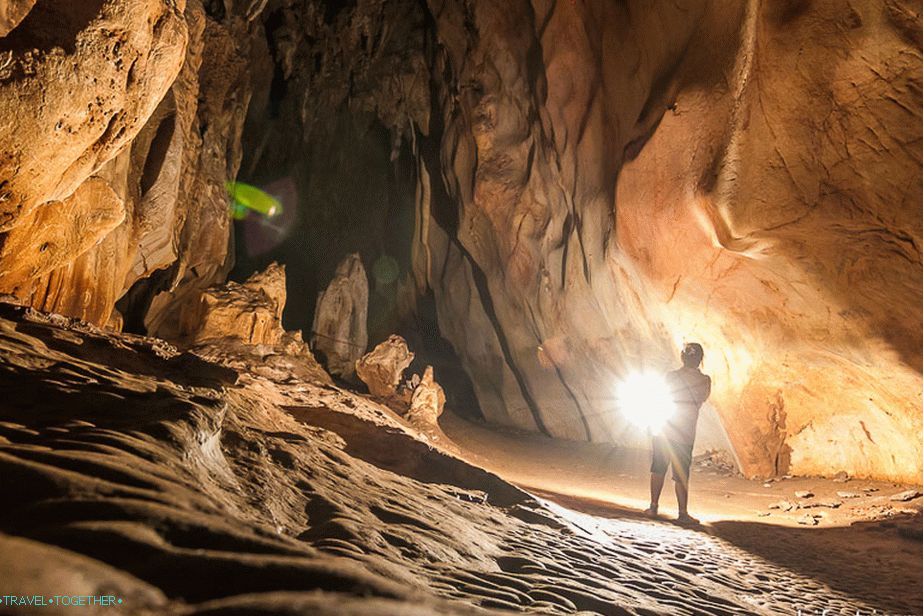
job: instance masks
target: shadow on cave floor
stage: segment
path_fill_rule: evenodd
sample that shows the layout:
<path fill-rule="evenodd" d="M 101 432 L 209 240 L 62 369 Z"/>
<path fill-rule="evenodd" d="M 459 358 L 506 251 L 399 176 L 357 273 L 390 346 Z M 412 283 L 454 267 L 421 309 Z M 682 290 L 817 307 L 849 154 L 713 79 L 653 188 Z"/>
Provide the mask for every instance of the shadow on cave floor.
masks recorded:
<path fill-rule="evenodd" d="M 813 579 L 836 590 L 875 607 L 886 614 L 923 614 L 923 591 L 920 587 L 923 571 L 923 516 L 904 514 L 892 520 L 859 522 L 847 527 L 823 528 L 792 527 L 759 522 L 730 520 L 712 522 L 689 530 L 721 539 L 757 557 L 788 570 Z M 547 493 L 538 494 L 569 509 L 604 519 L 644 518 L 640 513 L 605 501 Z M 675 523 L 665 519 L 664 527 L 676 527 Z"/>
<path fill-rule="evenodd" d="M 755 557 L 810 578 L 889 613 L 923 614 L 923 525 L 923 497 L 906 504 L 890 501 L 889 496 L 907 487 L 899 484 L 854 479 L 845 484 L 811 476 L 767 483 L 701 469 L 693 469 L 690 509 L 705 524 L 682 532 L 703 534 L 728 542 Z M 448 437 L 464 451 L 467 458 L 529 492 L 571 510 L 606 520 L 639 520 L 648 500 L 649 452 L 598 444 L 557 441 L 544 436 L 492 430 L 447 413 L 439 420 Z M 671 520 L 675 514 L 673 489 L 669 478 L 661 499 L 664 529 L 679 529 Z M 783 500 L 800 501 L 794 493 L 805 489 L 815 494 L 801 503 L 816 506 L 784 512 L 768 505 Z M 861 496 L 839 499 L 839 507 L 819 507 L 815 504 L 837 500 L 837 492 L 851 491 Z M 817 527 L 799 525 L 798 520 L 808 513 L 823 514 Z M 673 535 L 666 531 L 663 541 Z"/>

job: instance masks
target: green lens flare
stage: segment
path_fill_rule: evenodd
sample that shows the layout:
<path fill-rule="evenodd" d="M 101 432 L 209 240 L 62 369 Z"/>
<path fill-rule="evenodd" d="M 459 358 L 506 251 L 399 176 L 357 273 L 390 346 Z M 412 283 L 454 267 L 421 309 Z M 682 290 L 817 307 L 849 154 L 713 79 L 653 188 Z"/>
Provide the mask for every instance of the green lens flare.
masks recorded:
<path fill-rule="evenodd" d="M 246 183 L 229 181 L 225 185 L 231 199 L 230 213 L 233 218 L 239 220 L 245 219 L 251 210 L 269 217 L 278 216 L 282 211 L 282 206 L 279 200 L 260 189 Z"/>

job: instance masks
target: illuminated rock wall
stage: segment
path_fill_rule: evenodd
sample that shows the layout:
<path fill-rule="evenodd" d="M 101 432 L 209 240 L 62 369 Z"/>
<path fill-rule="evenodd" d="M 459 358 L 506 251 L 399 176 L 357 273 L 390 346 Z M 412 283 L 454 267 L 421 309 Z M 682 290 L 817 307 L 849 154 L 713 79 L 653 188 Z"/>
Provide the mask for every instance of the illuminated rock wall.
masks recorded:
<path fill-rule="evenodd" d="M 240 134 L 249 98 L 248 36 L 251 28 L 246 12 L 206 11 L 200 1 L 170 2 L 159 0 L 97 0 L 82 2 L 47 0 L 36 4 L 19 1 L 0 3 L 0 116 L 0 232 L 0 290 L 36 307 L 103 324 L 120 325 L 122 320 L 114 305 L 140 278 L 146 280 L 125 307 L 139 323 L 146 318 L 150 330 L 159 330 L 175 298 L 223 279 L 227 271 L 230 228 L 224 182 L 235 173 L 240 157 Z"/>
<path fill-rule="evenodd" d="M 919 5 L 907 2 L 855 3 L 843 1 L 785 2 L 710 3 L 580 2 L 430 3 L 444 52 L 436 58 L 435 74 L 450 76 L 441 91 L 441 157 L 423 161 L 425 178 L 447 177 L 447 195 L 437 185 L 423 195 L 420 219 L 426 246 L 418 255 L 418 271 L 436 289 L 441 329 L 464 357 L 486 415 L 496 422 L 540 429 L 560 438 L 635 440 L 612 410 L 611 383 L 628 369 L 669 369 L 682 340 L 700 340 L 706 348 L 705 369 L 715 380 L 713 400 L 746 474 L 849 473 L 923 482 L 923 316 L 923 203 L 923 69 Z M 439 198 L 458 203 L 457 220 L 428 215 Z"/>
<path fill-rule="evenodd" d="M 702 441 L 730 442 L 747 474 L 847 472 L 923 483 L 923 256 L 923 78 L 921 5 L 910 0 L 750 0 L 743 2 L 611 0 L 403 0 L 248 2 L 117 0 L 81 1 L 0 1 L 0 118 L 0 161 L 0 291 L 47 310 L 175 338 L 178 305 L 228 274 L 230 230 L 223 182 L 237 173 L 244 149 L 252 157 L 247 172 L 271 181 L 284 172 L 297 179 L 309 206 L 287 248 L 309 256 L 289 268 L 290 279 L 327 283 L 308 267 L 334 269 L 342 250 L 368 256 L 396 255 L 403 274 L 388 299 L 395 312 L 412 312 L 413 295 L 434 301 L 439 331 L 461 357 L 486 419 L 564 438 L 643 443 L 614 412 L 613 384 L 630 370 L 672 368 L 682 340 L 700 340 L 715 384 L 712 402 L 721 420 L 703 423 Z M 369 326 L 378 335 L 398 321 L 389 314 Z M 316 298 L 289 292 L 309 307 Z"/>

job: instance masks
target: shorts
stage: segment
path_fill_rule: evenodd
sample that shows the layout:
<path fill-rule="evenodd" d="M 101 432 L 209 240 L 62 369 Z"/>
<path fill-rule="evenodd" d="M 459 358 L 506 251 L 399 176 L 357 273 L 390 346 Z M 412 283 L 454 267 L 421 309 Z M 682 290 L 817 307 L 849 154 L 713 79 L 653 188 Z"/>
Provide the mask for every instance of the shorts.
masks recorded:
<path fill-rule="evenodd" d="M 665 475 L 668 466 L 672 466 L 672 474 L 674 481 L 688 484 L 690 470 L 692 459 L 693 444 L 671 442 L 662 436 L 655 436 L 652 440 L 652 453 L 651 474 Z"/>

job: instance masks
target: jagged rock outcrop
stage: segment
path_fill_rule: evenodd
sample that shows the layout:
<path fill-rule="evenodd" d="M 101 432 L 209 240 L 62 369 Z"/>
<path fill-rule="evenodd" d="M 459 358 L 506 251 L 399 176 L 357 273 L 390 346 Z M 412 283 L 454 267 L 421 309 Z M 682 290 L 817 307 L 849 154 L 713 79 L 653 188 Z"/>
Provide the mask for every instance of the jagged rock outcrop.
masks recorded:
<path fill-rule="evenodd" d="M 395 398 L 409 398 L 409 392 L 399 391 L 404 371 L 412 362 L 415 354 L 409 350 L 405 340 L 397 335 L 392 335 L 356 362 L 355 368 L 356 374 L 368 388 L 371 394 L 384 399 Z"/>
<path fill-rule="evenodd" d="M 356 361 L 362 357 L 368 344 L 367 324 L 369 296 L 368 281 L 365 269 L 358 254 L 351 254 L 341 262 L 328 286 L 318 297 L 314 314 L 314 323 L 311 336 L 311 345 L 315 352 L 323 355 L 325 365 L 330 373 L 347 379 L 355 373 Z"/>
<path fill-rule="evenodd" d="M 178 340 L 184 347 L 191 348 L 201 357 L 233 367 L 243 372 L 281 380 L 299 379 L 319 383 L 332 384 L 330 377 L 319 364 L 299 331 L 287 331 L 283 328 L 282 315 L 286 301 L 286 278 L 284 266 L 273 263 L 262 272 L 255 273 L 243 283 L 229 282 L 204 289 L 187 298 L 178 310 Z"/>
<path fill-rule="evenodd" d="M 266 271 L 254 274 L 244 283 L 229 282 L 200 291 L 197 297 L 184 305 L 180 311 L 180 337 L 188 344 L 193 345 L 230 338 L 251 345 L 276 345 L 280 343 L 284 334 L 281 319 L 285 303 L 285 267 L 273 263 Z"/>
<path fill-rule="evenodd" d="M 438 426 L 437 420 L 444 410 L 446 400 L 444 390 L 435 380 L 432 366 L 427 366 L 420 381 L 413 390 L 410 406 L 407 416 L 410 421 L 416 425 L 431 427 Z"/>
<path fill-rule="evenodd" d="M 145 280 L 123 307 L 132 326 L 176 334 L 175 300 L 223 279 L 229 268 L 229 226 L 224 182 L 235 173 L 240 157 L 240 134 L 249 96 L 248 40 L 254 6 L 239 14 L 207 12 L 199 0 L 177 5 L 170 3 L 109 0 L 89 3 L 39 3 L 6 37 L 0 38 L 0 105 L 11 118 L 15 110 L 34 109 L 0 129 L 0 141 L 6 153 L 0 162 L 0 225 L 8 234 L 5 241 L 24 257 L 0 256 L 0 286 L 31 305 L 101 324 L 108 323 L 116 302 L 140 279 Z M 106 181 L 122 206 L 111 197 L 97 200 L 93 192 Z"/>

